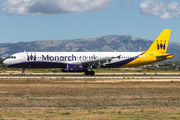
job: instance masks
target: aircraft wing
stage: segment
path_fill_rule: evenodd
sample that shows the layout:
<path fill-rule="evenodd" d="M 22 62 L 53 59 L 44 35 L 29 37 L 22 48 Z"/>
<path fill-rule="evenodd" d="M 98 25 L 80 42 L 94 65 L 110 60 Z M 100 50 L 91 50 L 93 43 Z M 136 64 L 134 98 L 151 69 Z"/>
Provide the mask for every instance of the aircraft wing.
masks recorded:
<path fill-rule="evenodd" d="M 81 62 L 82 65 L 91 66 L 98 67 L 100 65 L 105 65 L 106 63 L 110 63 L 112 59 L 116 58 L 120 58 L 120 56 L 116 57 L 106 57 L 100 58 L 93 60 Z"/>

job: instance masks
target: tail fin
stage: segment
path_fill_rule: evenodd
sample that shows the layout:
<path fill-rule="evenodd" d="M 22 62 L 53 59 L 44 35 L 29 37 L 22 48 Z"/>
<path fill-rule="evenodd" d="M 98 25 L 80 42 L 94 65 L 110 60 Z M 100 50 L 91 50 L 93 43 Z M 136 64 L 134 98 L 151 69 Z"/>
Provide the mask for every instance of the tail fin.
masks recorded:
<path fill-rule="evenodd" d="M 146 52 L 153 51 L 157 51 L 161 53 L 166 53 L 168 45 L 170 35 L 171 31 L 171 29 L 166 29 L 162 31 L 162 32 L 153 43 Z"/>

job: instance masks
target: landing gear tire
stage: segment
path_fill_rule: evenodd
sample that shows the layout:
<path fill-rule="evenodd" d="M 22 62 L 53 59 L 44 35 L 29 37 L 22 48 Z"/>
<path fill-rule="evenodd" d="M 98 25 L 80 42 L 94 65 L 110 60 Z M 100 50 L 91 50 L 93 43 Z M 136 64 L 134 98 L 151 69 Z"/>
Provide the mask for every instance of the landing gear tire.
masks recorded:
<path fill-rule="evenodd" d="M 85 71 L 85 75 L 89 75 L 91 73 L 89 71 Z"/>
<path fill-rule="evenodd" d="M 94 71 L 90 71 L 90 75 L 93 76 L 94 76 L 95 72 Z"/>
<path fill-rule="evenodd" d="M 21 73 L 21 75 L 25 75 L 25 73 Z"/>

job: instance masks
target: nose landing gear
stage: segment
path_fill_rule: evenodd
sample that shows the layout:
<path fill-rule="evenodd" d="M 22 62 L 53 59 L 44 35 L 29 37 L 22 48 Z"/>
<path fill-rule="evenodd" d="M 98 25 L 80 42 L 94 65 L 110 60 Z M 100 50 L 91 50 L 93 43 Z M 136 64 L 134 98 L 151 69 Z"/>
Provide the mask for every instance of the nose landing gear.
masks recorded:
<path fill-rule="evenodd" d="M 25 75 L 25 68 L 23 68 L 23 70 L 21 74 L 21 75 Z"/>

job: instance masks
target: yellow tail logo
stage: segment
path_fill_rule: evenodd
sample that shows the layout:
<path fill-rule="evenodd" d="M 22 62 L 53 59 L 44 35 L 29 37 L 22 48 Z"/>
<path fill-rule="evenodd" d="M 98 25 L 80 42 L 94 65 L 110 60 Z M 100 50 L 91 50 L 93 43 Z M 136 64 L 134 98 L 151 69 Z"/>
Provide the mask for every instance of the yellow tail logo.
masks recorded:
<path fill-rule="evenodd" d="M 157 51 L 161 53 L 166 53 L 167 49 L 170 36 L 171 30 L 170 29 L 166 29 L 162 31 L 162 32 L 157 38 L 154 42 L 149 48 L 146 52 L 153 51 Z"/>

